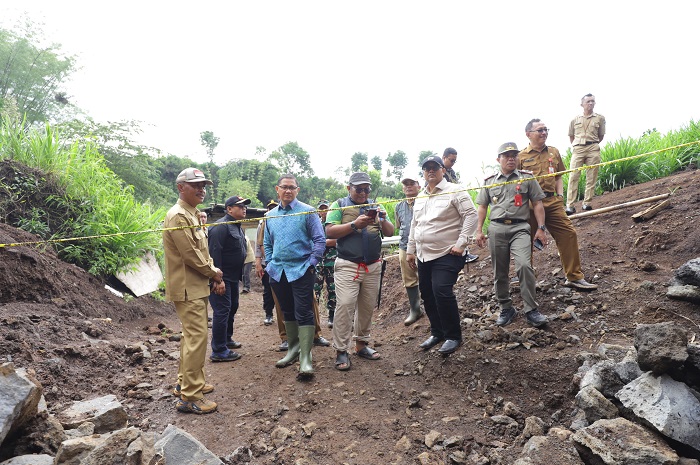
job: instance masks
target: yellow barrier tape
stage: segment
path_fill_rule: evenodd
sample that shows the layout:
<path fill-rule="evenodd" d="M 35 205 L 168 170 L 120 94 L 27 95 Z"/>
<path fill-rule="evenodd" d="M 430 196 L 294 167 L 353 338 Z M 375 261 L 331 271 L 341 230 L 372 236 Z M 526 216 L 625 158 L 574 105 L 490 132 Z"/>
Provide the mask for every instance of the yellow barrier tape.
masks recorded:
<path fill-rule="evenodd" d="M 204 227 L 213 227 L 223 225 L 259 222 L 262 218 L 254 218 L 224 222 L 210 223 L 198 225 L 162 228 L 97 235 L 85 236 L 37 241 L 31 241 L 11 243 L 0 243 L 0 248 L 66 242 L 140 234 Z M 585 165 L 578 168 L 537 176 L 523 181 L 527 182 L 552 177 L 557 177 L 565 174 L 594 168 L 636 159 L 674 149 L 700 144 L 699 140 L 628 157 L 599 163 L 592 165 Z M 379 206 L 387 204 L 398 203 L 408 199 L 428 198 L 447 194 L 441 193 L 409 197 L 365 204 L 360 204 L 330 209 L 326 211 L 343 210 L 351 208 L 358 208 L 370 206 Z M 285 215 L 266 216 L 265 219 L 271 219 L 313 214 L 317 214 L 318 210 L 302 212 Z M 522 183 L 522 179 L 510 181 L 506 181 L 489 185 L 489 188 L 511 184 Z M 456 191 L 448 193 L 476 191 L 484 188 L 485 185 Z"/>

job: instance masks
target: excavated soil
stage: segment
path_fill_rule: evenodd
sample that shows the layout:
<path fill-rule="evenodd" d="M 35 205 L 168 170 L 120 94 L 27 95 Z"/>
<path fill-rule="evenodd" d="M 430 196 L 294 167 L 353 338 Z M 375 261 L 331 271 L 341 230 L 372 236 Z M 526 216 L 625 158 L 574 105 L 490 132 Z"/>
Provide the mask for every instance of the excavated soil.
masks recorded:
<path fill-rule="evenodd" d="M 240 361 L 206 365 L 208 382 L 217 387 L 209 397 L 219 403 L 219 411 L 207 416 L 177 414 L 170 391 L 176 378 L 178 343 L 173 336 L 181 330 L 172 305 L 147 297 L 124 301 L 104 289 L 104 284 L 79 268 L 60 261 L 50 249 L 23 247 L 0 248 L 0 362 L 11 361 L 18 367 L 32 368 L 41 382 L 50 411 L 58 412 L 74 401 L 114 393 L 127 408 L 131 424 L 158 433 L 171 423 L 191 433 L 213 452 L 223 457 L 243 445 L 255 454 L 254 463 L 382 464 L 387 463 L 414 463 L 418 455 L 427 451 L 432 463 L 446 463 L 450 450 L 427 449 L 423 439 L 432 429 L 455 439 L 455 448 L 487 455 L 496 449 L 503 463 L 512 463 L 521 450 L 518 430 L 492 422 L 488 417 L 508 411 L 522 426 L 525 416 L 537 415 L 549 425 L 570 426 L 573 406 L 572 378 L 578 366 L 576 354 L 593 350 L 602 342 L 632 345 L 636 324 L 675 321 L 696 334 L 700 320 L 697 305 L 668 299 L 664 293 L 675 268 L 700 255 L 698 171 L 689 171 L 598 197 L 593 205 L 599 208 L 673 191 L 672 206 L 645 223 L 634 223 L 630 215 L 647 207 L 635 207 L 574 220 L 579 237 L 584 274 L 600 286 L 598 291 L 583 294 L 565 289 L 555 245 L 535 254 L 541 312 L 554 318 L 544 330 L 529 328 L 521 315 L 504 330 L 493 325 L 497 310 L 492 294 L 491 265 L 487 249 L 471 248 L 481 259 L 465 269 L 455 289 L 462 310 L 464 345 L 450 358 L 418 350 L 416 345 L 429 335 L 427 318 L 408 328 L 401 324 L 409 309 L 396 258 L 389 259 L 381 307 L 375 313 L 373 336 L 383 359 L 373 362 L 352 356 L 352 370 L 343 373 L 333 369 L 334 349 L 314 348 L 315 375 L 309 382 L 296 379 L 296 366 L 278 370 L 273 364 L 281 356 L 276 325 L 264 326 L 260 283 L 255 283 L 252 292 L 241 296 L 241 306 L 236 318 L 235 339 L 243 343 Z M 35 236 L 0 223 L 0 243 L 36 240 Z M 281 446 L 278 440 L 277 427 L 289 429 L 289 436 Z M 323 317 L 323 336 L 331 338 Z M 513 296 L 517 307 L 520 303 L 517 291 Z"/>

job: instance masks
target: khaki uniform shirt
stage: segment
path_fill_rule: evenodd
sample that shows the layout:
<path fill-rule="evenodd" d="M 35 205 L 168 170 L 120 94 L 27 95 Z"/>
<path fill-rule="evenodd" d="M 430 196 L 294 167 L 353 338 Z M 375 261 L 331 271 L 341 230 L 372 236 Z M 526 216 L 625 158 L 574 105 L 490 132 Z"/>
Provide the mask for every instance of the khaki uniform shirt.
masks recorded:
<path fill-rule="evenodd" d="M 537 181 L 525 181 L 520 183 L 508 184 L 489 188 L 488 186 L 507 181 L 534 179 L 533 174 L 520 170 L 515 170 L 507 176 L 500 172 L 486 179 L 484 183 L 485 188 L 481 189 L 477 197 L 477 204 L 491 207 L 489 219 L 493 220 L 506 219 L 528 221 L 530 217 L 530 201 L 538 201 L 544 199 L 545 195 Z M 522 197 L 522 206 L 515 206 L 515 195 L 519 192 Z"/>
<path fill-rule="evenodd" d="M 476 229 L 477 221 L 476 210 L 471 198 L 461 185 L 451 183 L 444 179 L 436 187 L 433 194 L 441 194 L 427 197 L 427 191 L 423 190 L 415 200 L 407 250 L 407 254 L 415 254 L 421 262 L 430 261 L 449 254 L 454 246 L 465 250 Z"/>
<path fill-rule="evenodd" d="M 569 128 L 569 136 L 574 138 L 572 143 L 574 146 L 579 145 L 586 145 L 586 143 L 600 142 L 605 134 L 605 125 L 606 127 L 605 117 L 596 113 L 589 116 L 577 115 L 571 122 Z"/>
<path fill-rule="evenodd" d="M 207 235 L 202 226 L 183 229 L 163 231 L 163 243 L 165 260 L 166 301 L 187 301 L 210 296 L 209 279 L 216 276 L 213 261 L 209 255 Z M 167 212 L 164 223 L 164 228 L 200 225 L 199 210 L 179 199 L 175 205 Z"/>
<path fill-rule="evenodd" d="M 548 175 L 550 167 L 556 172 L 561 172 L 567 170 L 564 164 L 558 149 L 544 145 L 542 151 L 536 151 L 530 144 L 528 147 L 519 153 L 519 169 L 529 171 L 535 176 Z M 556 193 L 555 186 L 556 176 L 537 179 L 540 185 L 545 193 Z"/>

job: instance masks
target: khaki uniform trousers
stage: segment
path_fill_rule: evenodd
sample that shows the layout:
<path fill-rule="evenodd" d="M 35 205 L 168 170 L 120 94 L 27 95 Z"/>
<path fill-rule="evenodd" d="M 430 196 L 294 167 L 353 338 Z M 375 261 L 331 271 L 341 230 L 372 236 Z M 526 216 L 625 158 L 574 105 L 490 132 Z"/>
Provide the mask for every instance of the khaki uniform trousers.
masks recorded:
<path fill-rule="evenodd" d="M 586 145 L 573 146 L 573 153 L 571 158 L 570 169 L 575 169 L 585 165 L 592 165 L 600 163 L 601 159 L 600 151 L 600 147 L 598 143 Z M 595 188 L 597 180 L 599 168 L 595 167 L 586 170 L 586 184 L 583 204 L 590 204 L 595 194 Z M 575 203 L 578 197 L 578 185 L 581 171 L 570 172 L 567 193 L 567 205 L 571 206 Z"/>
<path fill-rule="evenodd" d="M 407 259 L 407 251 L 399 248 L 399 255 L 400 267 L 403 284 L 405 288 L 410 288 L 418 286 L 418 274 L 417 270 L 413 270 L 408 264 Z"/>
<path fill-rule="evenodd" d="M 370 331 L 373 313 L 376 306 L 380 286 L 381 268 L 381 261 L 367 265 L 367 269 L 351 261 L 337 258 L 335 264 L 335 275 L 337 303 L 333 329 L 333 347 L 338 351 L 347 351 L 352 340 L 370 343 Z"/>
<path fill-rule="evenodd" d="M 584 275 L 581 270 L 581 266 L 578 241 L 576 231 L 565 212 L 565 208 L 562 197 L 553 196 L 545 198 L 542 200 L 545 211 L 545 225 L 550 234 L 554 238 L 558 250 L 566 278 L 570 281 L 583 279 Z M 538 225 L 532 209 L 531 208 L 529 222 L 531 231 L 536 231 Z"/>
<path fill-rule="evenodd" d="M 278 328 L 279 334 L 282 341 L 287 341 L 286 332 L 286 328 L 284 324 L 284 318 L 281 309 L 280 305 L 274 292 L 271 290 L 273 298 L 275 305 L 275 312 Z M 315 339 L 318 339 L 321 335 L 320 319 L 318 303 L 314 298 L 313 304 L 313 308 L 315 319 Z"/>
<path fill-rule="evenodd" d="M 208 339 L 207 297 L 186 301 L 178 301 L 174 302 L 177 314 L 182 326 L 182 338 L 180 342 L 180 356 L 178 372 L 178 383 L 181 387 L 182 400 L 193 401 L 203 398 L 203 390 L 205 383 L 205 375 L 204 368 Z"/>
<path fill-rule="evenodd" d="M 520 292 L 523 302 L 523 311 L 526 313 L 539 307 L 535 299 L 536 281 L 534 271 L 531 264 L 532 248 L 532 242 L 529 224 L 526 222 L 508 225 L 491 221 L 488 230 L 488 242 L 493 265 L 495 294 L 502 309 L 512 308 L 512 301 L 509 291 L 509 274 L 510 256 L 513 255 L 516 273 L 520 283 Z"/>

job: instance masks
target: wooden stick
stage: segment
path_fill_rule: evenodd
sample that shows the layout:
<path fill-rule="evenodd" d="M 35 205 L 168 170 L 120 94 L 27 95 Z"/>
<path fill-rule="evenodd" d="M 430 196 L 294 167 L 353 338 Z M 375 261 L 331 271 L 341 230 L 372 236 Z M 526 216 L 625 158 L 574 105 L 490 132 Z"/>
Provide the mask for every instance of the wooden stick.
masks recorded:
<path fill-rule="evenodd" d="M 641 212 L 637 213 L 631 216 L 635 222 L 639 222 L 653 218 L 658 212 L 666 208 L 670 208 L 670 198 L 663 201 L 658 203 L 657 203 Z"/>
<path fill-rule="evenodd" d="M 598 209 L 575 214 L 569 216 L 570 219 L 581 218 L 595 215 L 624 208 L 652 202 L 662 200 L 667 198 L 672 195 L 668 193 L 660 195 L 628 202 L 617 205 L 605 207 Z"/>

